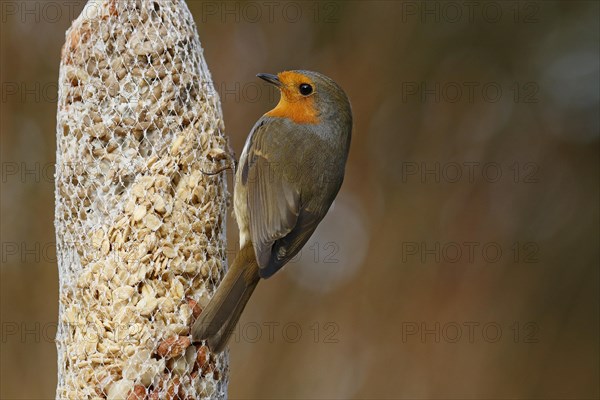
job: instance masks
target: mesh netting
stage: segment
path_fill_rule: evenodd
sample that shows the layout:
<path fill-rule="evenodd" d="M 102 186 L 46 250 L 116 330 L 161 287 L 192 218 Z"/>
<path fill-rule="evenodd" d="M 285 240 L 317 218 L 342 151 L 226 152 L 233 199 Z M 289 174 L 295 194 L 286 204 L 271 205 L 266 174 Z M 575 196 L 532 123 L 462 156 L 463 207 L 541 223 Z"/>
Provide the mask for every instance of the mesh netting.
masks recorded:
<path fill-rule="evenodd" d="M 190 326 L 214 291 L 224 271 L 226 258 L 224 223 L 228 200 L 224 174 L 210 176 L 201 171 L 214 171 L 227 164 L 227 148 L 219 100 L 212 84 L 192 17 L 184 1 L 146 1 L 107 0 L 89 2 L 67 32 L 61 59 L 57 124 L 56 227 L 60 282 L 60 310 L 58 335 L 58 379 L 57 398 L 162 399 L 222 398 L 226 396 L 227 357 L 211 354 L 205 346 L 190 345 Z"/>

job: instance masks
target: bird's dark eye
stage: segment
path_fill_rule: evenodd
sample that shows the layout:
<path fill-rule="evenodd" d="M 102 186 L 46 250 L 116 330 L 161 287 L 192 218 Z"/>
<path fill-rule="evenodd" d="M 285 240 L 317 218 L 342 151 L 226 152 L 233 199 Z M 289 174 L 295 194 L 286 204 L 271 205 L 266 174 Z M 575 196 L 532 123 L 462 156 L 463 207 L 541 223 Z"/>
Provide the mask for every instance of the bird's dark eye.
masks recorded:
<path fill-rule="evenodd" d="M 299 90 L 302 95 L 306 96 L 312 93 L 313 89 L 311 85 L 309 84 L 303 83 L 299 85 Z"/>

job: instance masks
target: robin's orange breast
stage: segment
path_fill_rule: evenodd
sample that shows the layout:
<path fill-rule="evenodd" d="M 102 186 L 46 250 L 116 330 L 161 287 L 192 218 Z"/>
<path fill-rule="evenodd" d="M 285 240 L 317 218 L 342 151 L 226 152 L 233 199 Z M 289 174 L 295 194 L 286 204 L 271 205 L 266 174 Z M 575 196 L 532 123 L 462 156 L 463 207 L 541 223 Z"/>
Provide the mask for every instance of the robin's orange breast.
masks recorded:
<path fill-rule="evenodd" d="M 282 84 L 280 88 L 281 92 L 281 97 L 279 102 L 274 109 L 265 114 L 266 116 L 287 118 L 298 124 L 317 124 L 320 122 L 319 117 L 319 112 L 316 106 L 315 96 L 303 96 L 298 91 L 298 85 L 305 83 L 315 85 L 310 78 L 302 74 L 291 71 L 287 71 L 279 74 L 279 78 Z"/>
<path fill-rule="evenodd" d="M 286 100 L 284 95 L 282 96 L 280 101 L 274 109 L 265 114 L 266 116 L 287 118 L 298 124 L 317 124 L 320 122 L 318 116 L 318 111 L 314 106 L 314 98 L 304 98 L 291 102 Z"/>

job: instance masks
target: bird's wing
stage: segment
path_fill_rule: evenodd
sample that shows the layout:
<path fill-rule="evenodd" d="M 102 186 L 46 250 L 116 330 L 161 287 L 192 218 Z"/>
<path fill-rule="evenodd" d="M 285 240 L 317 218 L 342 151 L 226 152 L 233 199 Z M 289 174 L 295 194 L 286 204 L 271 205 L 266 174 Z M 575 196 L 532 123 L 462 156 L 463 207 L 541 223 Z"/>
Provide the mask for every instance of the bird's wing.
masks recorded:
<path fill-rule="evenodd" d="M 267 277 L 273 274 L 297 254 L 307 242 L 326 213 L 315 213 L 302 209 L 296 224 L 293 230 L 285 236 L 274 243 L 272 247 L 271 258 L 268 266 L 260 271 L 261 277 Z"/>
<path fill-rule="evenodd" d="M 284 120 L 280 119 L 271 119 L 266 123 L 258 123 L 252 134 L 252 140 L 248 149 L 245 165 L 242 166 L 242 183 L 247 186 L 247 199 L 249 218 L 250 234 L 259 267 L 264 269 L 268 266 L 271 255 L 271 247 L 275 241 L 284 237 L 295 227 L 300 211 L 300 195 L 298 186 L 284 176 L 285 163 L 295 163 L 295 159 L 283 160 L 281 156 L 283 149 L 290 144 L 286 142 Z"/>
<path fill-rule="evenodd" d="M 260 269 L 260 275 L 264 278 L 272 275 L 296 254 L 306 242 L 322 218 L 304 207 L 300 190 L 302 176 L 299 171 L 307 166 L 302 164 L 307 160 L 302 141 L 307 141 L 307 135 L 302 132 L 295 132 L 291 136 L 290 129 L 303 129 L 297 125 L 292 126 L 284 119 L 274 118 L 265 123 L 258 122 L 254 129 L 251 143 L 248 147 L 246 161 L 242 167 L 242 182 L 247 188 L 247 199 L 249 218 L 250 234 Z M 282 158 L 285 152 L 288 158 Z"/>

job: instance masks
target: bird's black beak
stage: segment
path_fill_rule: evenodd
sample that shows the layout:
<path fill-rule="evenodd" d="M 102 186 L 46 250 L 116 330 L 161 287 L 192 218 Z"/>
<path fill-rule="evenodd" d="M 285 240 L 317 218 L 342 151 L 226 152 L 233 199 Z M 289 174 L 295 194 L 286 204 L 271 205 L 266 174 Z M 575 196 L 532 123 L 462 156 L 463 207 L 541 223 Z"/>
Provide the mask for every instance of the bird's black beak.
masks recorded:
<path fill-rule="evenodd" d="M 256 76 L 278 87 L 281 87 L 282 85 L 281 81 L 279 79 L 276 75 L 263 73 L 260 73 L 256 75 Z"/>

